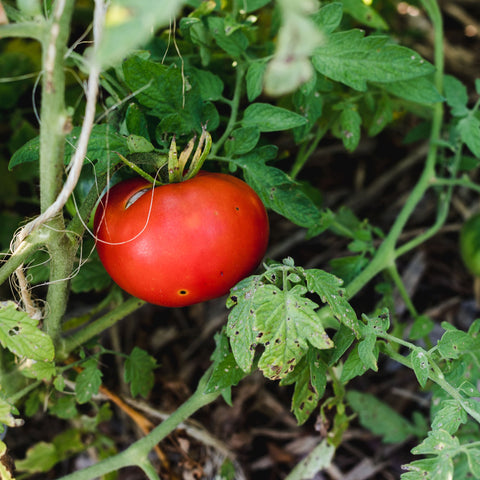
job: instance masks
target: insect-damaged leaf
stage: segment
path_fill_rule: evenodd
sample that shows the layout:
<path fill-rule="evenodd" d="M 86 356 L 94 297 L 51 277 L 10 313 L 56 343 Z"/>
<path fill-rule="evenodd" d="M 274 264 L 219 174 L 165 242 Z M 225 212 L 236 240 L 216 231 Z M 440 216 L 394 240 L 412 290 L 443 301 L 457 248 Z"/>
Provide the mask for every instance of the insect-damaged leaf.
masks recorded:
<path fill-rule="evenodd" d="M 250 367 L 253 360 L 254 351 L 257 345 L 263 345 L 264 351 L 259 361 L 259 368 L 263 371 L 265 376 L 271 379 L 281 379 L 294 369 L 297 363 L 309 349 L 309 344 L 319 349 L 331 348 L 333 343 L 326 333 L 316 312 L 318 305 L 304 296 L 307 291 L 305 287 L 298 285 L 287 291 L 282 290 L 274 285 L 262 285 L 245 290 L 243 296 L 237 296 L 237 302 L 230 314 L 227 333 L 231 339 L 233 352 L 240 367 L 246 366 Z"/>
<path fill-rule="evenodd" d="M 333 314 L 339 321 L 347 326 L 358 336 L 359 334 L 359 323 L 356 314 L 344 296 L 344 290 L 339 287 L 343 284 L 342 280 L 329 273 L 319 269 L 310 269 L 305 271 L 305 275 L 309 291 L 317 293 L 320 297 L 322 301 L 328 304 Z"/>
<path fill-rule="evenodd" d="M 17 356 L 24 357 L 37 361 L 52 361 L 55 353 L 53 343 L 50 337 L 38 328 L 38 320 L 32 319 L 25 312 L 17 310 L 16 303 L 10 302 L 3 302 L 0 311 L 0 344 L 9 350 Z"/>

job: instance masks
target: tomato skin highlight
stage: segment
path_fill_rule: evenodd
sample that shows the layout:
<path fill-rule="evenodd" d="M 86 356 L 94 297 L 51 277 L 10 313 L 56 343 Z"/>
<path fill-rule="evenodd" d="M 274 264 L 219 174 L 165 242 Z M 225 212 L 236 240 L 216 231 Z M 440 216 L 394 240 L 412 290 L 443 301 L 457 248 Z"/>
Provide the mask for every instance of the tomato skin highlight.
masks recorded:
<path fill-rule="evenodd" d="M 260 263 L 267 248 L 269 233 L 268 217 L 264 206 L 255 191 L 244 182 L 233 176 L 220 173 L 201 172 L 192 179 L 153 188 L 150 183 L 142 178 L 135 178 L 123 181 L 111 188 L 103 197 L 96 211 L 94 229 L 97 240 L 96 246 L 100 259 L 113 280 L 125 291 L 150 303 L 170 307 L 182 307 L 222 296 L 239 281 L 250 274 Z"/>
<path fill-rule="evenodd" d="M 468 270 L 476 277 L 480 277 L 480 214 L 476 214 L 471 217 L 462 225 L 459 237 L 461 258 Z"/>

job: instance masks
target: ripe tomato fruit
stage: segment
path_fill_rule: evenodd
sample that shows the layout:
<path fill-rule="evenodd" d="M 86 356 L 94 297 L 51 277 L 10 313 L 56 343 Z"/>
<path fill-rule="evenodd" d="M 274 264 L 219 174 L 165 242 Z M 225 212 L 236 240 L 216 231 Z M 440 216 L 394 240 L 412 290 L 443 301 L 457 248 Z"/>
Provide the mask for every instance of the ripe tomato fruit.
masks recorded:
<path fill-rule="evenodd" d="M 459 237 L 460 243 L 460 252 L 464 263 L 468 270 L 476 277 L 480 277 L 480 214 L 475 214 L 466 221 L 461 228 Z"/>
<path fill-rule="evenodd" d="M 171 307 L 181 307 L 221 296 L 258 266 L 266 250 L 269 233 L 268 217 L 264 206 L 255 191 L 243 181 L 231 175 L 201 171 L 198 175 L 186 181 L 155 187 L 141 177 L 123 181 L 112 187 L 103 197 L 96 211 L 94 226 L 99 256 L 108 273 L 119 286 L 130 294 L 154 304 Z"/>

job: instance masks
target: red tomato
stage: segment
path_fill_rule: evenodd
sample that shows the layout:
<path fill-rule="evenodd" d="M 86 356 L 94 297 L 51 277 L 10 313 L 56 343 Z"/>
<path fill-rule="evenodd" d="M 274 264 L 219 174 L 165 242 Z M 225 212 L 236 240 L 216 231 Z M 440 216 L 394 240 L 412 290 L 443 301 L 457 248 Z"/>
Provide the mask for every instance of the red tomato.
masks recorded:
<path fill-rule="evenodd" d="M 202 172 L 192 179 L 153 188 L 149 182 L 139 177 L 123 181 L 111 188 L 102 199 L 96 212 L 94 224 L 99 256 L 108 273 L 119 286 L 130 294 L 154 304 L 171 307 L 185 306 L 222 296 L 239 281 L 250 274 L 262 260 L 268 243 L 269 225 L 265 208 L 255 191 L 244 182 L 230 175 Z"/>

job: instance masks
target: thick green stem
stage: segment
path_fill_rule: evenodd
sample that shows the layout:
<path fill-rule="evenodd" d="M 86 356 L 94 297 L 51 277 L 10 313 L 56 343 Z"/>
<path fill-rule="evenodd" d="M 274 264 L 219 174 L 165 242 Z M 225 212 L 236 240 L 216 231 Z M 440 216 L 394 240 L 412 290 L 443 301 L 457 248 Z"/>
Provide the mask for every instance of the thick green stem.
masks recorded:
<path fill-rule="evenodd" d="M 106 459 L 94 465 L 82 470 L 63 477 L 58 480 L 90 480 L 125 467 L 137 465 L 141 468 L 145 467 L 148 454 L 155 446 L 174 430 L 184 421 L 191 416 L 202 407 L 214 401 L 220 394 L 220 392 L 209 393 L 205 393 L 205 386 L 210 374 L 210 369 L 204 375 L 200 381 L 197 389 L 193 395 L 181 406 L 146 436 L 133 444 L 124 451 L 119 454 Z M 147 468 L 148 472 L 149 478 L 153 479 L 151 468 Z"/>
<path fill-rule="evenodd" d="M 95 337 L 145 304 L 145 301 L 132 297 L 115 308 L 103 316 L 92 322 L 67 338 L 63 341 L 61 347 L 57 352 L 57 358 L 64 359 L 75 349 L 86 342 Z"/>
<path fill-rule="evenodd" d="M 40 133 L 40 197 L 41 211 L 44 212 L 55 200 L 62 187 L 64 168 L 64 146 L 65 136 L 71 128 L 65 105 L 65 88 L 64 59 L 67 49 L 67 43 L 70 32 L 70 25 L 74 4 L 74 0 L 66 0 L 62 2 L 56 2 L 54 10 L 47 29 L 48 34 L 43 38 L 43 55 L 42 62 L 45 71 L 42 77 L 42 100 L 40 113 L 42 122 Z"/>
<path fill-rule="evenodd" d="M 64 170 L 64 148 L 65 136 L 71 128 L 65 105 L 65 86 L 64 61 L 70 29 L 70 23 L 74 6 L 74 0 L 56 3 L 49 24 L 48 34 L 43 40 L 43 57 L 44 73 L 42 79 L 42 92 L 40 142 L 40 205 L 42 214 L 55 201 L 62 187 Z M 64 223 L 62 215 L 58 215 L 51 220 L 48 225 L 52 232 L 47 246 L 51 257 L 50 268 L 50 285 L 46 299 L 50 314 L 46 318 L 44 324 L 45 329 L 56 344 L 59 339 L 61 330 L 60 323 L 65 311 L 69 290 L 68 278 L 72 272 L 75 253 L 74 244 L 64 234 Z"/>

